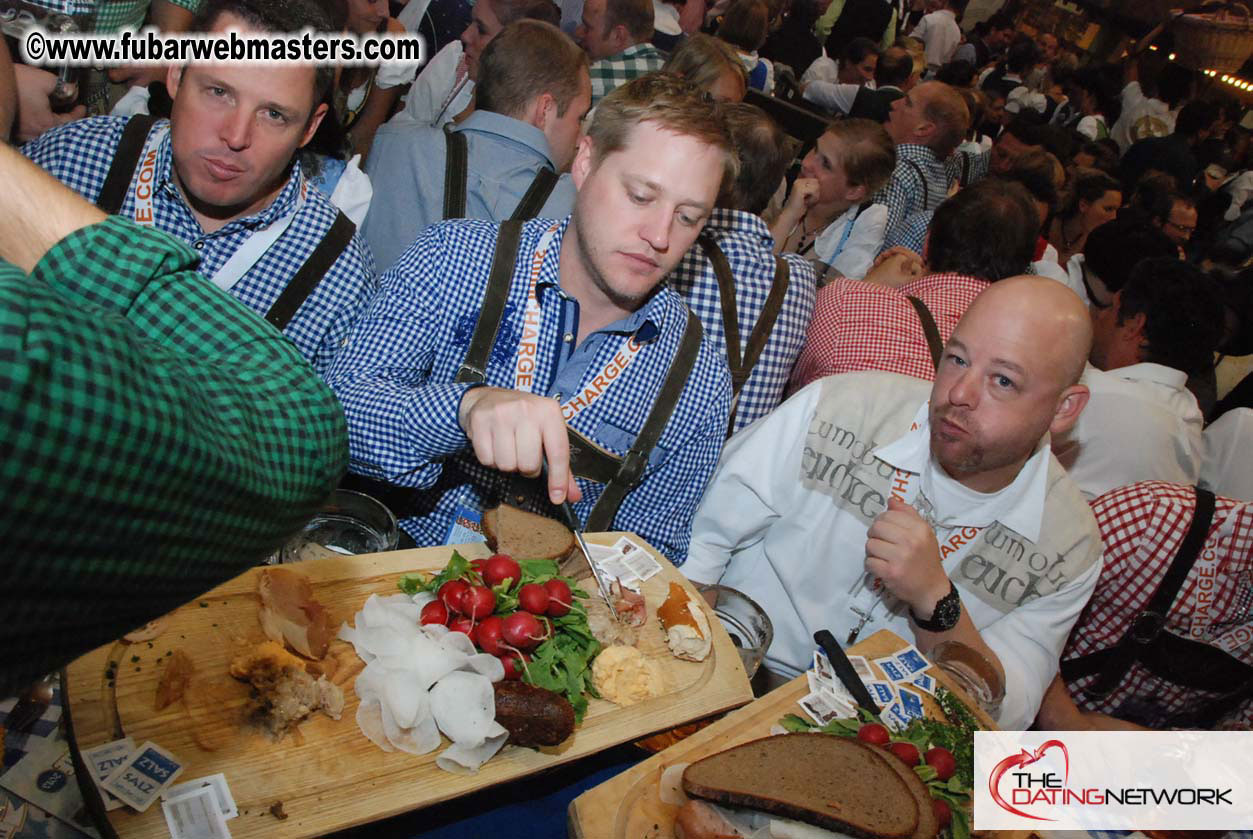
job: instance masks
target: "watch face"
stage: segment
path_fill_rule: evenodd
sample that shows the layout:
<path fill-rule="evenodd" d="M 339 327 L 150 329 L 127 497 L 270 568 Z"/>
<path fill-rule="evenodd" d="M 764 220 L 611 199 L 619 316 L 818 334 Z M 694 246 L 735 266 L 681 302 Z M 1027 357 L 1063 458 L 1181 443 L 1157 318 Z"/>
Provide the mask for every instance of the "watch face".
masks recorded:
<path fill-rule="evenodd" d="M 938 602 L 935 608 L 930 623 L 941 625 L 944 630 L 950 629 L 956 625 L 961 616 L 961 603 L 955 591 Z"/>

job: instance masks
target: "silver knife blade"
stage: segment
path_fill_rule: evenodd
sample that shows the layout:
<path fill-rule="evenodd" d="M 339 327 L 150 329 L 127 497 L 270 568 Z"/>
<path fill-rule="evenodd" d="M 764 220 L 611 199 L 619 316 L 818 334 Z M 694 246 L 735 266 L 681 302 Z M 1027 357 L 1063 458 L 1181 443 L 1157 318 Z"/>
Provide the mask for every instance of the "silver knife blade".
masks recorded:
<path fill-rule="evenodd" d="M 614 605 L 610 589 L 592 558 L 586 542 L 583 536 L 581 525 L 569 502 L 564 502 L 560 508 L 567 525 L 574 535 L 579 548 L 596 582 L 600 594 L 604 600 L 615 620 L 621 620 Z"/>

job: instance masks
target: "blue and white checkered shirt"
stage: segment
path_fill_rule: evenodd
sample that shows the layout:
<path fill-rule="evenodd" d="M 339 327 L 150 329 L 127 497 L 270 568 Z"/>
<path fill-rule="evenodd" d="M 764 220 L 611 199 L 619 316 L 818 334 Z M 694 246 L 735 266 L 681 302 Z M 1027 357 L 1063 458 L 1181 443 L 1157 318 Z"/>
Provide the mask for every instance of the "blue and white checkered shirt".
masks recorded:
<path fill-rule="evenodd" d="M 351 241 L 294 315 L 283 332 L 320 373 L 324 373 L 375 288 L 373 259 L 356 233 Z M 268 207 L 253 215 L 236 220 L 206 235 L 173 181 L 170 139 L 168 134 L 158 147 L 153 190 L 153 210 L 156 228 L 190 244 L 201 256 L 200 272 L 210 277 L 223 266 L 254 231 L 280 218 L 292 208 L 303 182 L 298 162 L 286 184 Z M 22 153 L 90 201 L 97 201 L 127 121 L 121 117 L 103 116 L 75 121 L 51 130 L 22 147 Z M 232 295 L 263 316 L 333 225 L 338 211 L 318 189 L 309 188 L 304 205 L 287 229 L 229 291 Z M 136 198 L 131 187 L 119 213 L 133 219 Z M 166 123 L 159 120 L 153 132 Z"/>
<path fill-rule="evenodd" d="M 430 226 L 380 279 L 380 288 L 327 377 L 343 404 L 349 425 L 351 470 L 422 491 L 422 514 L 402 517 L 400 524 L 421 545 L 443 545 L 461 508 L 482 511 L 515 494 L 516 477 L 480 466 L 457 419 L 460 400 L 470 385 L 453 383 L 479 317 L 499 225 L 481 220 L 455 220 Z M 663 286 L 636 313 L 588 336 L 576 347 L 578 305 L 558 284 L 560 247 L 570 219 L 563 221 L 542 263 L 536 290 L 541 312 L 532 392 L 564 400 L 594 380 L 632 334 L 645 346 L 599 398 L 569 421 L 570 426 L 616 456 L 624 455 L 640 431 L 683 337 L 689 310 L 677 293 Z M 613 523 L 614 529 L 636 531 L 677 564 L 685 560 L 692 516 L 719 457 L 730 409 L 730 381 L 726 366 L 710 341 L 702 341 L 694 367 L 638 486 L 626 496 Z M 505 313 L 487 366 L 486 385 L 514 388 L 516 351 L 521 337 L 532 258 L 542 234 L 555 222 L 535 219 L 524 225 Z M 522 505 L 543 514 L 552 512 L 539 481 L 528 483 Z M 579 478 L 584 499 L 574 507 L 585 522 L 603 486 Z"/>
<path fill-rule="evenodd" d="M 945 165 L 929 147 L 915 144 L 900 144 L 896 146 L 897 162 L 891 180 L 875 195 L 874 202 L 887 206 L 888 212 L 883 249 L 903 245 L 918 253 L 922 251 L 927 227 L 934 211 L 948 196 L 949 180 Z"/>
<path fill-rule="evenodd" d="M 802 256 L 784 253 L 790 272 L 789 286 L 768 341 L 739 394 L 733 431 L 739 430 L 778 406 L 796 359 L 803 347 L 817 296 L 814 267 Z M 735 281 L 736 306 L 741 352 L 745 350 L 750 333 L 760 317 L 775 278 L 774 241 L 763 219 L 747 212 L 715 208 L 703 231 L 713 237 L 726 257 Z M 683 296 L 704 325 L 706 338 L 714 342 L 719 352 L 725 357 L 726 341 L 718 282 L 712 266 L 699 245 L 692 247 L 666 281 Z"/>

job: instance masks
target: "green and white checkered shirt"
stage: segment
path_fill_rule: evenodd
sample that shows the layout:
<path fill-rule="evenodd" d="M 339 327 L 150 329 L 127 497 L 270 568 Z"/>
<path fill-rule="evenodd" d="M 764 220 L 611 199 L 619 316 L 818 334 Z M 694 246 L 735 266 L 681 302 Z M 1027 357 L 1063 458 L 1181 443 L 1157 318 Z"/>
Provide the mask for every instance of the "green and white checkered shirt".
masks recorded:
<path fill-rule="evenodd" d="M 346 426 L 340 404 L 291 343 L 254 313 L 196 273 L 196 253 L 171 237 L 116 216 L 73 233 L 49 250 L 30 275 L 0 261 L 0 474 L 0 532 L 3 536 L 3 571 L 0 588 L 0 696 L 228 580 L 268 555 L 307 520 L 338 482 L 347 462 Z"/>
<path fill-rule="evenodd" d="M 631 46 L 617 55 L 594 62 L 590 67 L 592 94 L 591 104 L 594 108 L 602 98 L 616 88 L 638 77 L 661 69 L 665 61 L 665 56 L 650 43 L 642 43 Z"/>
<path fill-rule="evenodd" d="M 137 29 L 145 24 L 151 0 L 29 0 L 35 5 L 76 16 L 95 14 L 92 31 L 105 33 L 116 32 L 126 28 Z M 197 13 L 203 5 L 203 0 L 168 0 L 173 4 Z"/>

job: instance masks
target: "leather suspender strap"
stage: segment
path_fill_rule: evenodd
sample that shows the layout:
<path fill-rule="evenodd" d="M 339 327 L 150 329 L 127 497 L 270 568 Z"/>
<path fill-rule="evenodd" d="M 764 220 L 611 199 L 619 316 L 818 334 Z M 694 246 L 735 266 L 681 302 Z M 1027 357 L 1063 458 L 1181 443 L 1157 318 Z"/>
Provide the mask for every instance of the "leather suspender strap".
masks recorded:
<path fill-rule="evenodd" d="M 148 136 L 158 117 L 150 115 L 137 115 L 130 118 L 123 130 L 122 136 L 96 202 L 97 207 L 104 212 L 111 215 L 119 212 L 124 202 L 132 178 L 141 156 Z"/>
<path fill-rule="evenodd" d="M 775 270 L 772 286 L 762 311 L 748 338 L 743 356 L 741 358 L 739 325 L 735 296 L 735 281 L 727 259 L 714 239 L 703 232 L 698 239 L 713 269 L 718 283 L 728 363 L 731 372 L 733 401 L 727 434 L 733 429 L 739 394 L 760 357 L 776 322 L 790 282 L 790 270 L 786 260 L 779 256 L 775 256 Z"/>
<path fill-rule="evenodd" d="M 606 485 L 588 517 L 585 527 L 589 532 L 610 530 L 618 509 L 628 493 L 639 483 L 648 464 L 649 455 L 659 440 L 685 386 L 695 363 L 703 333 L 699 319 L 689 309 L 685 332 L 677 352 L 671 363 L 667 376 L 640 431 L 613 479 Z"/>
<path fill-rule="evenodd" d="M 922 326 L 934 368 L 938 371 L 943 349 L 943 341 L 937 325 L 928 308 L 922 300 L 914 296 L 906 296 L 915 310 Z"/>
<path fill-rule="evenodd" d="M 1113 648 L 1061 662 L 1062 678 L 1069 681 L 1097 672 L 1101 674 L 1083 692 L 1095 698 L 1107 697 L 1121 682 L 1133 664 L 1146 654 L 1148 648 L 1157 642 L 1171 608 L 1207 537 L 1215 507 L 1214 493 L 1197 487 L 1196 504 L 1192 522 L 1171 564 L 1144 610 L 1134 618 L 1130 627 Z"/>
<path fill-rule="evenodd" d="M 468 155 L 466 138 L 462 133 L 452 131 L 453 126 L 451 122 L 444 127 L 446 159 L 443 204 L 443 219 L 465 218 L 468 163 Z"/>
<path fill-rule="evenodd" d="M 337 216 L 330 229 L 288 283 L 265 315 L 265 319 L 281 331 L 285 328 L 298 310 L 349 244 L 356 230 L 356 226 L 343 212 L 337 212 Z"/>
<path fill-rule="evenodd" d="M 556 184 L 559 176 L 551 169 L 543 165 L 537 172 L 531 184 L 512 214 L 510 220 L 526 221 L 535 218 L 543 207 Z"/>
<path fill-rule="evenodd" d="M 455 378 L 458 383 L 483 383 L 486 379 L 486 367 L 499 330 L 510 288 L 523 222 L 510 220 L 501 223 L 492 263 L 480 312 L 466 355 Z"/>
<path fill-rule="evenodd" d="M 920 166 L 915 161 L 904 159 L 903 162 L 910 166 L 916 172 L 919 177 L 923 192 L 923 201 L 921 209 L 925 211 L 929 208 L 929 188 L 924 174 Z"/>

